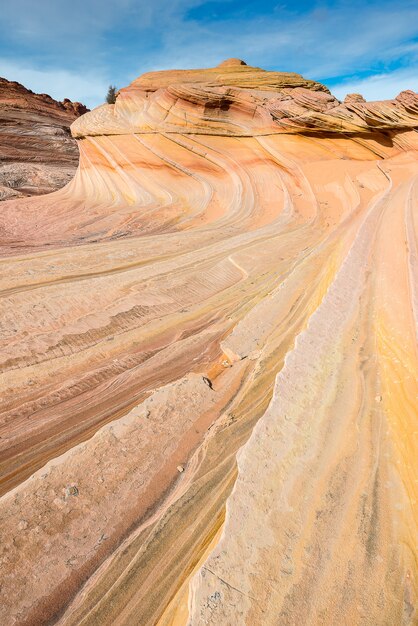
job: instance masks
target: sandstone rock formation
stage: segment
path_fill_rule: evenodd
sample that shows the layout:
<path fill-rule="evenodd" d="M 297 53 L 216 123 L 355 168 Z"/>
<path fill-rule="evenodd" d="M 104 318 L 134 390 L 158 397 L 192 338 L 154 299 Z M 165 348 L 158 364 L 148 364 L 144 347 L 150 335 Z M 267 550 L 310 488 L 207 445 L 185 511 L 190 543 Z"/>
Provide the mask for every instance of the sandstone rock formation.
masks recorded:
<path fill-rule="evenodd" d="M 47 193 L 61 188 L 70 181 L 76 170 L 78 163 L 78 152 L 76 144 L 71 137 L 69 127 L 76 118 L 89 110 L 83 105 L 65 98 L 63 102 L 57 102 L 46 94 L 35 94 L 19 83 L 0 78 L 0 200 L 21 196 Z"/>
<path fill-rule="evenodd" d="M 324 86 L 295 74 L 262 71 L 233 58 L 214 69 L 150 73 L 120 91 L 115 105 L 104 105 L 77 119 L 71 127 L 80 149 L 80 166 L 71 184 L 51 195 L 3 202 L 0 219 L 2 336 L 0 430 L 1 624 L 215 626 L 414 624 L 416 596 L 417 478 L 416 472 L 418 264 L 418 95 L 409 90 L 388 102 L 365 102 L 356 96 L 340 104 Z"/>

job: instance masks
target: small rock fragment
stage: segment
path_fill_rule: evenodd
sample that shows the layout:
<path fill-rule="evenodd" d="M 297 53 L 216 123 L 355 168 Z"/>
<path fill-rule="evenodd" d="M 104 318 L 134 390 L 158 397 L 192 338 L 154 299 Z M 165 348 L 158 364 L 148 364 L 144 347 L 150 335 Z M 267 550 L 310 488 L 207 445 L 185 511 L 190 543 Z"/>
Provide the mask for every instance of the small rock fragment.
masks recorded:
<path fill-rule="evenodd" d="M 213 390 L 213 385 L 210 379 L 204 376 L 202 377 L 204 382 L 208 385 L 211 390 Z"/>

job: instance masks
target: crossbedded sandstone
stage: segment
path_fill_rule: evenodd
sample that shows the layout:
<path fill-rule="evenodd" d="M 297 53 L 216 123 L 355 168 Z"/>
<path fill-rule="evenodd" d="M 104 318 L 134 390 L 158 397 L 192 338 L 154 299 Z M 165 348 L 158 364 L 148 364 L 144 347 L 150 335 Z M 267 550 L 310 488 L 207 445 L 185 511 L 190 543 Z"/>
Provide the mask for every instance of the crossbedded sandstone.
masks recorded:
<path fill-rule="evenodd" d="M 215 69 L 150 73 L 119 92 L 115 105 L 105 105 L 77 119 L 72 128 L 80 149 L 80 166 L 72 182 L 54 195 L 3 202 L 1 218 L 2 268 L 0 279 L 2 321 L 0 441 L 2 621 L 9 624 L 122 625 L 393 624 L 413 624 L 416 595 L 416 470 L 417 290 L 417 93 L 404 92 L 390 102 L 367 103 L 355 95 L 340 104 L 324 86 L 294 74 L 269 73 L 233 59 Z"/>

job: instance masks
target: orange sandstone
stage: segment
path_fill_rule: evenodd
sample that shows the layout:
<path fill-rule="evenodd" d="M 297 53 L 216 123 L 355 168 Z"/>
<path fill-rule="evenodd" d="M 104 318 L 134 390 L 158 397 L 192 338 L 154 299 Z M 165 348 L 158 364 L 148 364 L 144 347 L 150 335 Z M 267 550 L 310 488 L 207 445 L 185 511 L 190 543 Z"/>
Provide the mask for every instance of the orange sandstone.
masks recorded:
<path fill-rule="evenodd" d="M 417 199 L 418 95 L 408 90 L 389 102 L 367 102 L 354 94 L 340 104 L 323 85 L 291 73 L 267 72 L 231 58 L 214 69 L 150 72 L 120 91 L 115 105 L 104 105 L 77 119 L 71 127 L 80 149 L 80 164 L 73 181 L 63 189 L 47 196 L 3 202 L 0 219 L 2 336 L 0 428 L 1 622 L 6 624 L 141 625 L 412 624 L 416 618 L 416 463 L 418 271 Z"/>

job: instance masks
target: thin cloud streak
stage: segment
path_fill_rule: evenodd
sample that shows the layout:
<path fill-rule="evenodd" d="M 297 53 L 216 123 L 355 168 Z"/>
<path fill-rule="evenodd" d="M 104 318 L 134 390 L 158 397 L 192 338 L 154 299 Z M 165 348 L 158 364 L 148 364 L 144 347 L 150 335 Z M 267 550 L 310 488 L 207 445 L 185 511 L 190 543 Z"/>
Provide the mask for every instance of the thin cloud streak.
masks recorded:
<path fill-rule="evenodd" d="M 375 75 L 364 79 L 344 82 L 340 84 L 336 84 L 332 89 L 333 94 L 342 101 L 348 93 L 359 93 L 364 96 L 366 100 L 394 99 L 401 91 L 412 89 L 411 90 L 418 91 L 418 81 L 417 72 L 413 70 L 400 70 L 387 74 Z"/>
<path fill-rule="evenodd" d="M 18 64 L 11 63 L 0 59 L 1 75 L 10 80 L 19 82 L 36 93 L 47 93 L 54 98 L 61 101 L 70 94 L 73 101 L 78 101 L 82 102 L 90 108 L 97 106 L 100 102 L 104 102 L 109 82 L 105 77 L 94 74 L 81 76 L 76 73 L 64 70 L 49 70 L 41 71 L 23 67 Z"/>

